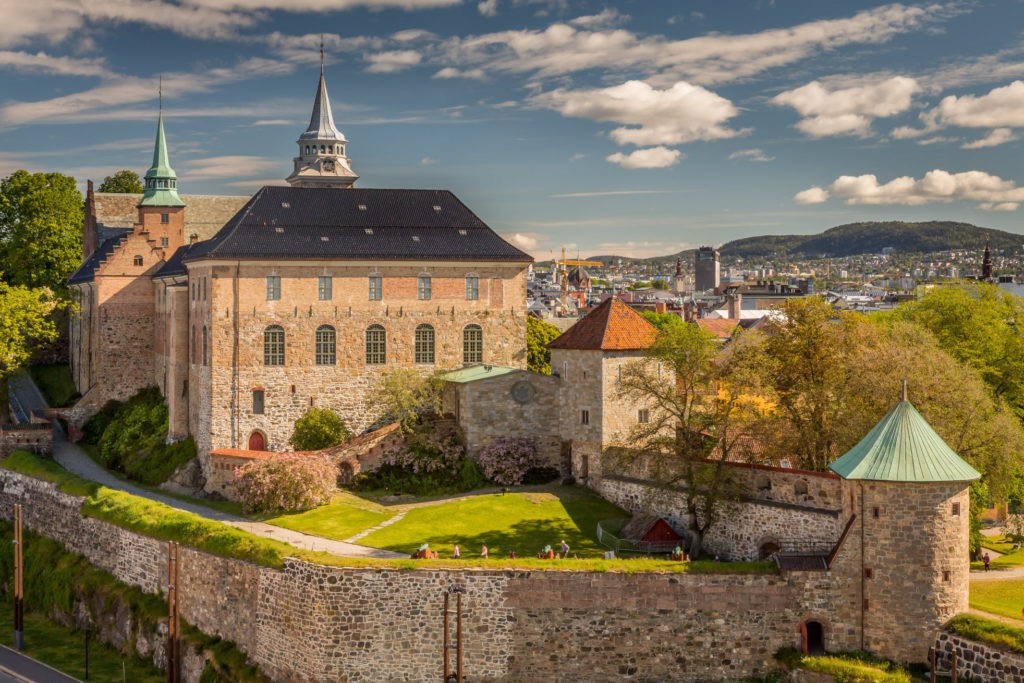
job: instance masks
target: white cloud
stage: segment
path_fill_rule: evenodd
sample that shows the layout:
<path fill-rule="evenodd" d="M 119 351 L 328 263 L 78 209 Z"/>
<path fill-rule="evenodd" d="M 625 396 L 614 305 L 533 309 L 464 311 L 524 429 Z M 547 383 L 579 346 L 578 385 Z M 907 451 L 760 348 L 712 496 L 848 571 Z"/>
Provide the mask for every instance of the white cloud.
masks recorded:
<path fill-rule="evenodd" d="M 842 89 L 830 90 L 818 81 L 813 81 L 801 87 L 781 93 L 771 100 L 774 104 L 793 107 L 804 118 L 797 124 L 797 128 L 811 137 L 822 137 L 840 135 L 867 135 L 874 118 L 893 116 L 909 109 L 913 95 L 921 89 L 914 79 L 897 76 L 878 83 Z"/>
<path fill-rule="evenodd" d="M 987 94 L 979 96 L 966 95 L 961 97 L 949 96 L 942 99 L 937 107 L 930 111 L 922 114 L 922 120 L 940 127 L 953 126 L 987 128 L 1024 126 L 1024 82 L 1017 80 L 1006 86 L 995 88 Z"/>
<path fill-rule="evenodd" d="M 748 149 L 739 150 L 730 154 L 728 157 L 729 160 L 743 159 L 747 159 L 752 162 L 768 162 L 773 161 L 776 157 L 768 157 L 761 148 L 752 148 Z"/>
<path fill-rule="evenodd" d="M 260 120 L 254 121 L 252 125 L 257 126 L 266 126 L 287 125 L 291 126 L 296 125 L 296 121 L 289 119 L 264 119 Z"/>
<path fill-rule="evenodd" d="M 460 70 L 453 67 L 445 67 L 434 74 L 431 78 L 442 79 L 447 79 L 462 78 L 476 80 L 486 80 L 486 73 L 481 69 L 476 69 Z"/>
<path fill-rule="evenodd" d="M 1002 211 L 1015 210 L 1024 199 L 1024 188 L 1017 187 L 1014 181 L 976 170 L 954 173 L 935 168 L 919 179 L 907 176 L 895 178 L 885 183 L 880 183 L 875 175 L 841 176 L 826 188 L 812 187 L 797 194 L 793 201 L 799 204 L 821 203 L 832 197 L 843 198 L 848 205 L 921 205 L 934 202 L 951 202 L 957 200 L 976 201 L 981 209 Z"/>
<path fill-rule="evenodd" d="M 574 19 L 568 23 L 578 27 L 590 29 L 606 28 L 618 25 L 628 20 L 629 16 L 620 14 L 616 9 L 606 7 L 599 14 L 581 16 Z"/>
<path fill-rule="evenodd" d="M 1009 142 L 1019 140 L 1019 136 L 1015 135 L 1011 129 L 1007 128 L 996 128 L 990 132 L 987 136 L 978 140 L 960 145 L 964 149 L 977 149 L 997 146 Z"/>
<path fill-rule="evenodd" d="M 231 155 L 189 160 L 183 164 L 182 178 L 186 181 L 190 181 L 221 178 L 236 178 L 241 175 L 248 175 L 254 173 L 261 173 L 282 167 L 281 159 L 256 156 L 238 155 Z"/>
<path fill-rule="evenodd" d="M 81 59 L 48 55 L 44 52 L 38 52 L 34 54 L 24 52 L 0 50 L 0 67 L 9 67 L 18 71 L 67 76 L 108 77 L 113 74 L 106 68 L 103 58 L 87 58 Z"/>
<path fill-rule="evenodd" d="M 497 15 L 497 10 L 498 0 L 484 0 L 479 2 L 477 6 L 478 11 L 482 16 L 489 17 L 493 17 Z"/>
<path fill-rule="evenodd" d="M 423 55 L 414 50 L 394 50 L 365 55 L 364 59 L 368 64 L 366 71 L 372 73 L 396 73 L 417 65 L 422 61 Z"/>
<path fill-rule="evenodd" d="M 528 234 L 520 233 L 505 234 L 503 237 L 515 246 L 526 251 L 530 251 L 536 249 L 539 241 L 537 237 Z"/>
<path fill-rule="evenodd" d="M 419 163 L 423 166 L 434 165 L 438 163 L 438 160 L 430 157 L 422 157 Z"/>
<path fill-rule="evenodd" d="M 629 154 L 615 153 L 606 157 L 607 161 L 617 164 L 628 170 L 661 168 L 670 167 L 686 157 L 678 150 L 670 149 L 662 146 L 658 147 L 639 149 Z"/>
<path fill-rule="evenodd" d="M 628 124 L 612 131 L 610 137 L 620 145 L 672 145 L 699 140 L 711 140 L 735 137 L 746 132 L 731 129 L 723 125 L 739 111 L 730 101 L 700 86 L 680 81 L 666 90 L 658 90 L 641 81 L 629 81 L 620 85 L 603 89 L 573 90 L 560 89 L 531 97 L 532 104 L 559 111 L 564 116 Z"/>

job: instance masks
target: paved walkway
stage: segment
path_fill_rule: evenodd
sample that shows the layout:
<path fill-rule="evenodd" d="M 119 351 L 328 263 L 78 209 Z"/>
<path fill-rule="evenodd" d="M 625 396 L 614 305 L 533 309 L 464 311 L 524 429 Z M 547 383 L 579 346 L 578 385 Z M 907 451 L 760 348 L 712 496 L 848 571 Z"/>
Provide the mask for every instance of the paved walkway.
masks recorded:
<path fill-rule="evenodd" d="M 300 549 L 326 552 L 344 557 L 407 558 L 406 554 L 323 538 L 248 519 L 213 509 L 200 504 L 153 492 L 117 478 L 90 458 L 81 448 L 67 440 L 59 428 L 54 431 L 54 459 L 66 469 L 79 476 L 105 486 L 168 505 L 173 508 L 192 513 L 204 518 L 221 522 L 263 537 L 285 542 Z M 28 375 L 18 374 L 10 381 L 11 392 L 17 395 L 19 402 L 28 410 L 45 408 L 47 404 Z"/>
<path fill-rule="evenodd" d="M 25 655 L 5 646 L 0 646 L 0 682 L 29 683 L 77 683 L 79 679 L 74 678 Z"/>

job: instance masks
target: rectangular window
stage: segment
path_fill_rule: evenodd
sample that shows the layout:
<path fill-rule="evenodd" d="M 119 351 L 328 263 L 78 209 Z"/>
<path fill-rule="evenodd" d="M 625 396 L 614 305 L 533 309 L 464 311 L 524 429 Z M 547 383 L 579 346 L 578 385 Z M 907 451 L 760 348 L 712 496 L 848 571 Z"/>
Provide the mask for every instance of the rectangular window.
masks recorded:
<path fill-rule="evenodd" d="M 949 570 L 943 570 L 942 574 L 944 583 L 945 582 L 949 582 L 950 580 L 951 574 Z"/>
<path fill-rule="evenodd" d="M 254 389 L 252 392 L 252 412 L 255 414 L 264 414 L 264 390 L 260 389 Z"/>
<path fill-rule="evenodd" d="M 638 423 L 645 424 L 649 423 L 649 409 L 639 409 L 638 412 Z"/>
<path fill-rule="evenodd" d="M 136 266 L 142 266 L 143 264 L 143 258 L 141 255 L 137 255 L 133 257 L 133 265 Z"/>
<path fill-rule="evenodd" d="M 956 502 L 952 503 L 952 515 L 955 516 L 959 516 L 960 514 L 960 504 L 959 502 Z"/>
<path fill-rule="evenodd" d="M 207 278 L 204 276 L 201 281 L 202 285 L 202 300 L 207 300 Z"/>
<path fill-rule="evenodd" d="M 465 278 L 466 290 L 466 300 L 479 300 L 479 277 L 475 276 L 468 276 Z"/>
<path fill-rule="evenodd" d="M 418 276 L 418 300 L 431 300 L 431 276 Z"/>
<path fill-rule="evenodd" d="M 161 224 L 168 224 L 169 222 L 169 213 L 161 213 L 160 216 L 160 220 Z"/>
<path fill-rule="evenodd" d="M 327 300 L 331 300 L 333 295 L 332 277 L 328 276 L 319 276 L 318 281 L 318 299 L 322 301 Z"/>
<path fill-rule="evenodd" d="M 589 425 L 590 419 L 589 410 L 581 410 L 581 425 Z"/>
<path fill-rule="evenodd" d="M 865 578 L 870 579 L 874 578 L 873 577 L 873 569 L 871 568 L 864 568 L 864 572 Z"/>
<path fill-rule="evenodd" d="M 878 507 L 873 507 L 872 510 L 872 517 L 876 519 L 880 518 L 880 508 Z"/>
<path fill-rule="evenodd" d="M 169 245 L 169 237 L 164 236 L 160 238 L 160 243 L 161 247 L 168 247 Z"/>
<path fill-rule="evenodd" d="M 274 275 L 266 276 L 266 299 L 269 301 L 276 300 L 280 300 L 281 294 L 281 280 L 280 276 Z"/>
<path fill-rule="evenodd" d="M 372 301 L 377 301 L 382 300 L 382 276 L 369 276 L 368 280 L 369 294 L 368 298 Z"/>

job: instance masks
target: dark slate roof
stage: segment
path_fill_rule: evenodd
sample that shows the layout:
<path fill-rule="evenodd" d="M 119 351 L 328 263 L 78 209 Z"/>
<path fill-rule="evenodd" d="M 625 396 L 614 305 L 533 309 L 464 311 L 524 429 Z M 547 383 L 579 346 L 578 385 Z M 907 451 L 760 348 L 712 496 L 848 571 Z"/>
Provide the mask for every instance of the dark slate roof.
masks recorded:
<path fill-rule="evenodd" d="M 178 248 L 171 257 L 157 271 L 152 277 L 155 279 L 172 276 L 187 275 L 187 270 L 182 259 L 198 244 L 188 244 Z"/>
<path fill-rule="evenodd" d="M 195 246 L 184 258 L 185 262 L 206 258 L 393 260 L 464 260 L 530 262 L 533 258 L 502 239 L 449 191 L 351 188 L 341 189 L 283 187 L 269 186 L 263 188 L 212 238 Z"/>
<path fill-rule="evenodd" d="M 96 272 L 128 234 L 132 231 L 125 229 L 104 240 L 97 250 L 68 278 L 68 285 L 74 285 L 93 281 Z"/>

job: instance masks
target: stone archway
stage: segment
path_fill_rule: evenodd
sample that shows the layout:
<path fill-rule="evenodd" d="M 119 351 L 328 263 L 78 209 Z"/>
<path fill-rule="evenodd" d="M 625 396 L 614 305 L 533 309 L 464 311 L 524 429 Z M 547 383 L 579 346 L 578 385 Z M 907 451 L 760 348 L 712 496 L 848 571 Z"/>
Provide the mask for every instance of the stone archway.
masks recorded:
<path fill-rule="evenodd" d="M 804 654 L 815 656 L 825 654 L 825 626 L 821 621 L 810 619 L 801 623 L 801 632 L 802 640 L 801 649 Z"/>
<path fill-rule="evenodd" d="M 255 451 L 266 451 L 266 440 L 264 434 L 258 430 L 254 430 L 250 435 L 248 441 L 248 450 Z"/>
<path fill-rule="evenodd" d="M 781 550 L 780 544 L 775 539 L 766 539 L 761 542 L 758 547 L 758 559 L 762 561 L 770 559 L 770 558 Z"/>

